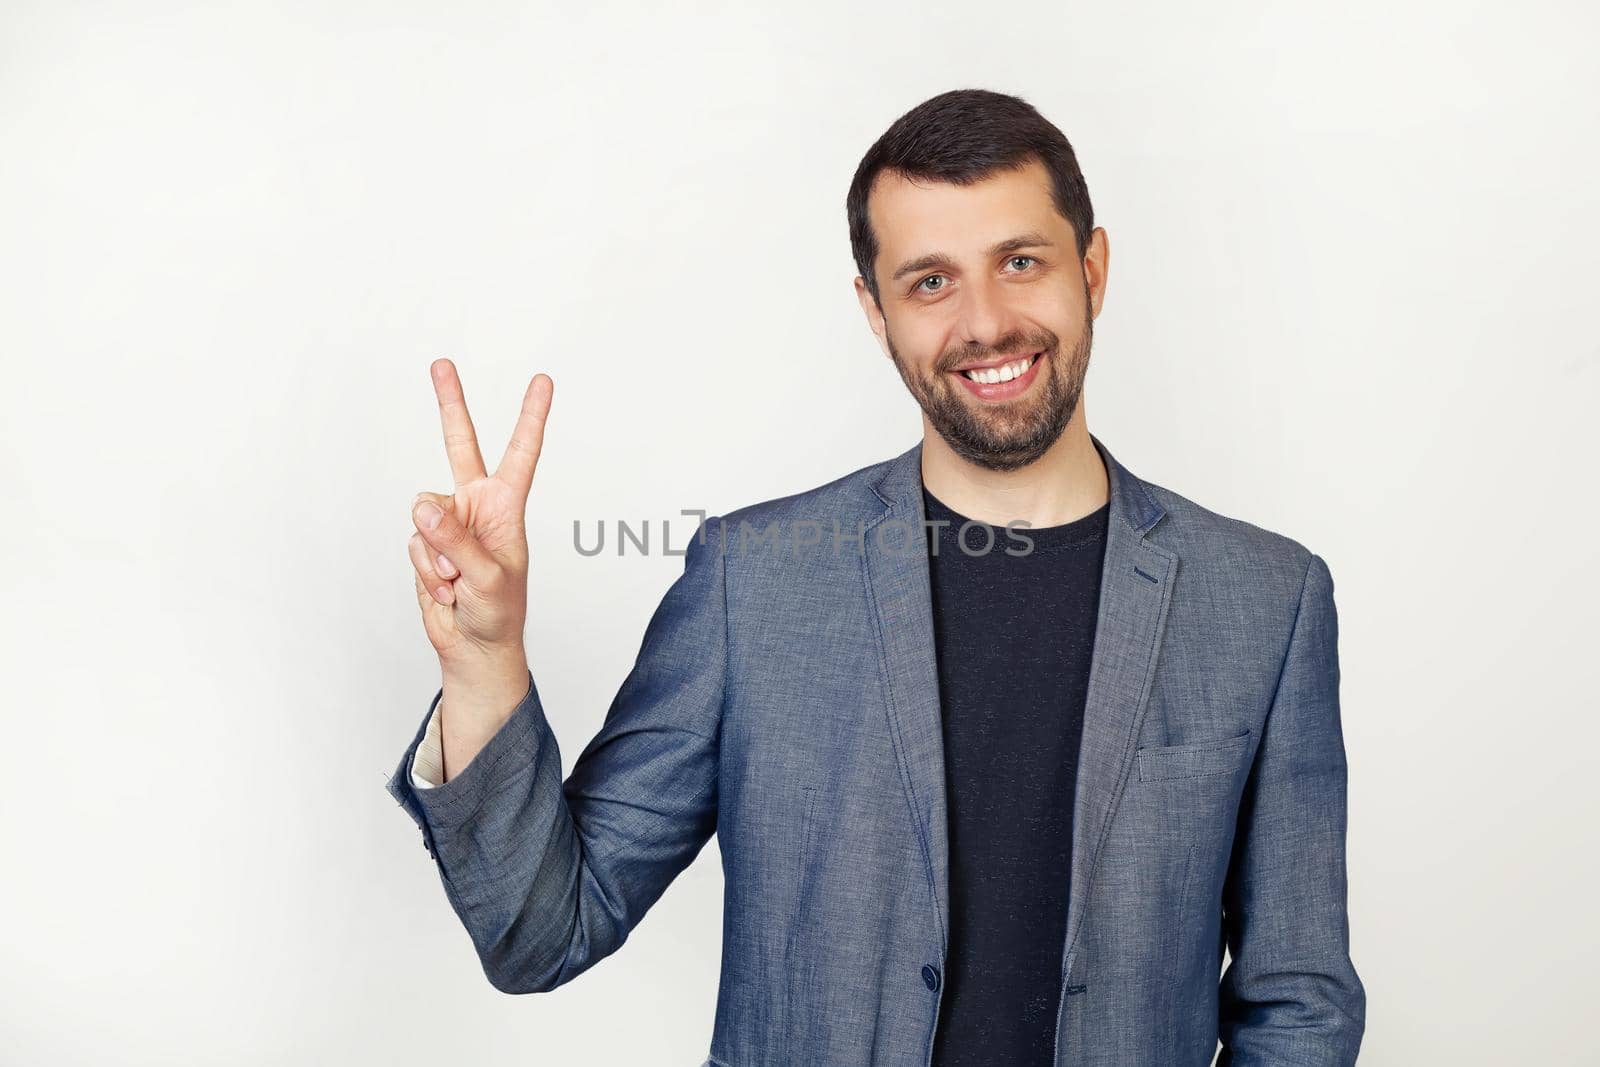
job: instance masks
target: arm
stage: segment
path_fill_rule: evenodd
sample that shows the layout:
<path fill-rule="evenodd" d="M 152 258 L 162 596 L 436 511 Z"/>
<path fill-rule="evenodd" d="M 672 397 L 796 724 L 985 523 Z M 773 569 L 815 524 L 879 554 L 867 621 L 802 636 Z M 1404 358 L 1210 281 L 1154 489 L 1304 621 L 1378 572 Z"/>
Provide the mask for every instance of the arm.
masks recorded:
<path fill-rule="evenodd" d="M 580 755 L 563 786 L 560 754 L 530 674 L 526 694 L 510 716 L 466 766 L 432 789 L 413 789 L 409 774 L 429 729 L 424 723 L 388 786 L 417 823 L 437 862 L 447 896 L 470 936 L 492 985 L 507 993 L 540 992 L 562 985 L 617 949 L 670 882 L 693 860 L 716 827 L 718 742 L 727 652 L 722 552 L 708 522 L 707 544 L 691 539 L 683 573 L 669 589 L 648 625 L 636 662 L 610 707 L 603 727 Z"/>
<path fill-rule="evenodd" d="M 1342 1065 L 1354 1063 L 1364 1030 L 1365 992 L 1350 960 L 1346 894 L 1346 762 L 1340 722 L 1337 624 L 1331 575 L 1323 559 L 1311 556 L 1280 680 L 1241 805 L 1233 855 L 1224 890 L 1223 930 L 1232 959 L 1219 987 L 1220 1067 L 1255 1065 Z"/>
<path fill-rule="evenodd" d="M 439 658 L 443 685 L 386 787 L 417 824 L 453 907 L 469 933 L 489 981 L 504 992 L 545 991 L 568 981 L 616 949 L 673 878 L 693 859 L 715 828 L 717 747 L 720 730 L 726 645 L 722 552 L 697 539 L 687 550 L 684 569 L 652 617 L 635 665 L 612 703 L 603 726 L 562 785 L 561 758 L 523 652 L 529 556 L 524 520 L 553 396 L 553 381 L 541 373 L 531 380 L 504 456 L 492 476 L 487 472 L 453 363 L 441 358 L 430 365 L 455 492 L 419 494 L 411 510 L 417 529 L 408 542 L 423 625 Z M 435 733 L 420 767 L 435 785 L 421 789 L 409 777 L 429 733 Z"/>

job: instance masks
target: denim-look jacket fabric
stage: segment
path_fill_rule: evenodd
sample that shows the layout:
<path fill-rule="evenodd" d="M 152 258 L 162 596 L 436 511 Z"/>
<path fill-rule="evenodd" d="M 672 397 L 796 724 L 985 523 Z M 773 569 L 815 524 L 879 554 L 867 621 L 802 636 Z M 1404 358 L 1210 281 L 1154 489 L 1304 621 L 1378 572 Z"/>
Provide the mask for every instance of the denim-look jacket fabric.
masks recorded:
<path fill-rule="evenodd" d="M 508 994 L 555 990 L 618 949 L 669 884 L 717 833 L 725 882 L 720 986 L 707 1064 L 927 1067 L 940 1008 L 949 924 L 945 781 L 918 446 L 810 491 L 707 519 L 646 630 L 636 662 L 567 780 L 535 685 L 468 767 L 436 789 L 415 790 L 408 775 L 427 717 L 387 787 L 415 821 L 491 984 Z M 1328 565 L 1294 540 L 1215 513 L 1129 472 L 1092 436 L 1109 472 L 1111 513 L 1080 757 L 1056 1047 L 1058 1067 L 1210 1064 L 1255 1065 L 1336 1065 L 1355 1061 L 1364 1028 L 1365 992 L 1350 959 L 1346 903 L 1346 761 L 1341 728 L 1336 614 Z"/>

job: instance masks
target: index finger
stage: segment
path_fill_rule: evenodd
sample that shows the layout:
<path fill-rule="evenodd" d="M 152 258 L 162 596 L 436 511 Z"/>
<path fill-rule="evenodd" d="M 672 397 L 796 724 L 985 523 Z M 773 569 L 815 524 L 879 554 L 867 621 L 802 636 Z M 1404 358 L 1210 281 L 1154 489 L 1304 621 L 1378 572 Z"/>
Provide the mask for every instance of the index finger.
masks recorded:
<path fill-rule="evenodd" d="M 519 491 L 524 498 L 528 495 L 542 446 L 545 427 L 553 396 L 553 381 L 547 374 L 535 374 L 526 392 L 519 417 L 496 474 Z"/>
<path fill-rule="evenodd" d="M 442 358 L 431 363 L 430 370 L 439 406 L 446 450 L 454 482 L 458 487 L 486 476 L 485 468 L 456 368 L 450 360 Z"/>

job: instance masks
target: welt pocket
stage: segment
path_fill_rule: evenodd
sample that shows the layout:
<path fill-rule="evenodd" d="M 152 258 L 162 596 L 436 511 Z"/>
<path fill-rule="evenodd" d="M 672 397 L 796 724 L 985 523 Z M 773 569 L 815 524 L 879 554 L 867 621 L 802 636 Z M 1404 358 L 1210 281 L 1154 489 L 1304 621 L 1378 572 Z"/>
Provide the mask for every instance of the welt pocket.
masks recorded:
<path fill-rule="evenodd" d="M 1143 782 L 1193 778 L 1231 773 L 1238 769 L 1252 739 L 1253 731 L 1248 729 L 1241 733 L 1228 737 L 1174 746 L 1139 748 L 1137 754 L 1139 779 Z"/>

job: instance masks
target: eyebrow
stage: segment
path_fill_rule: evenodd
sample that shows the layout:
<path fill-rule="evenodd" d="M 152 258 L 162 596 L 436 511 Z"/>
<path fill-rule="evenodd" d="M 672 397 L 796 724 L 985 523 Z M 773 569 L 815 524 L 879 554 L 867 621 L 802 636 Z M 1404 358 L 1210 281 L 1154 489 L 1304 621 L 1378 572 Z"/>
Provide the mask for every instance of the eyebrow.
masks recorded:
<path fill-rule="evenodd" d="M 1035 231 L 1031 231 L 1003 240 L 990 248 L 988 254 L 990 258 L 1027 248 L 1054 247 L 1054 243 L 1042 234 Z M 907 275 L 935 268 L 954 270 L 955 264 L 954 259 L 943 253 L 931 253 L 901 265 L 891 277 L 891 281 L 897 281 Z"/>

